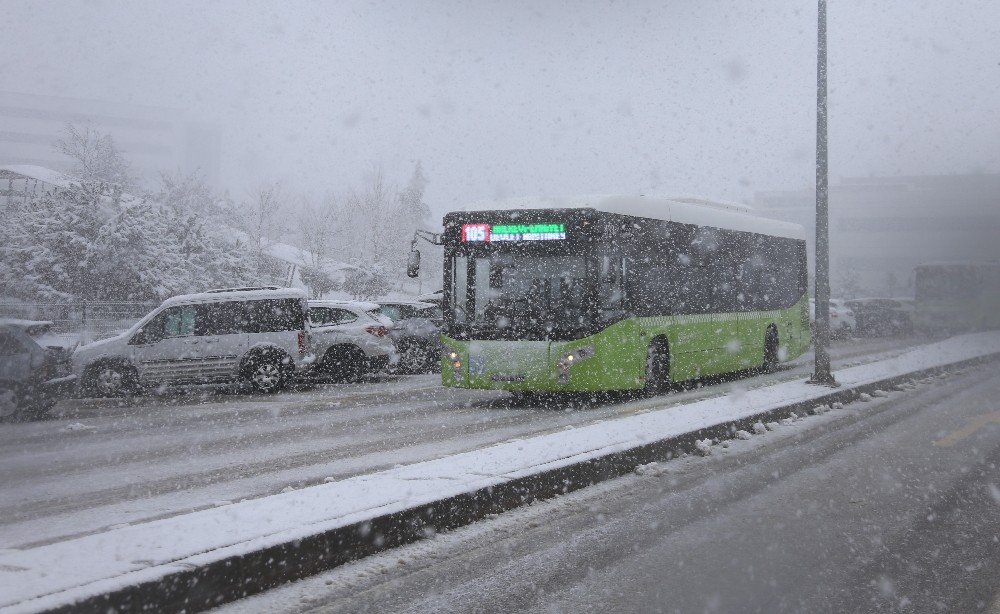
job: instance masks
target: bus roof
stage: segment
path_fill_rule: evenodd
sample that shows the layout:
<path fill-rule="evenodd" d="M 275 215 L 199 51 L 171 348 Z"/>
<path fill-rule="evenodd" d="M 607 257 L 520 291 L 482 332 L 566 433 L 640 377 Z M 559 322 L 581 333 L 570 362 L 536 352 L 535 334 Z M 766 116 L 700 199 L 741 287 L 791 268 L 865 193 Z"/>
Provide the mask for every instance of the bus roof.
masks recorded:
<path fill-rule="evenodd" d="M 741 231 L 805 240 L 805 232 L 802 225 L 761 217 L 751 207 L 737 203 L 717 201 L 691 195 L 578 195 L 553 197 L 513 197 L 500 200 L 478 202 L 465 206 L 460 210 L 469 212 L 491 210 L 589 208 L 602 212 Z"/>

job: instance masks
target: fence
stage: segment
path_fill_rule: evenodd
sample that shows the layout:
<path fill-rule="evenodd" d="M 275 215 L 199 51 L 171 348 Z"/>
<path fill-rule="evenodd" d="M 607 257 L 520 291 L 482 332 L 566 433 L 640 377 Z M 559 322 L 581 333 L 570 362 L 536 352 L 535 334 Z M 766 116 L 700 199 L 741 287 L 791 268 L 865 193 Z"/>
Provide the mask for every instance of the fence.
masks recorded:
<path fill-rule="evenodd" d="M 129 328 L 143 316 L 151 311 L 158 304 L 140 303 L 94 303 L 88 302 L 66 303 L 36 303 L 0 302 L 0 318 L 8 318 L 53 321 L 56 332 L 79 335 L 83 342 L 89 342 L 112 336 Z"/>

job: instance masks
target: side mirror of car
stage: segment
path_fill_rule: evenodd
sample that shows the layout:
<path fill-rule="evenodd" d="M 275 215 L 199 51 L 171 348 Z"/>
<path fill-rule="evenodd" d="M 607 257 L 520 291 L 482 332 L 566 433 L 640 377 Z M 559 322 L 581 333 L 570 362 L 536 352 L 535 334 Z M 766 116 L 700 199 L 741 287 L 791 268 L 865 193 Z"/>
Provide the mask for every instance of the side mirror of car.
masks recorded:
<path fill-rule="evenodd" d="M 420 261 L 420 254 L 419 250 L 413 249 L 409 254 L 407 264 L 407 276 L 411 278 L 415 278 L 419 275 Z"/>

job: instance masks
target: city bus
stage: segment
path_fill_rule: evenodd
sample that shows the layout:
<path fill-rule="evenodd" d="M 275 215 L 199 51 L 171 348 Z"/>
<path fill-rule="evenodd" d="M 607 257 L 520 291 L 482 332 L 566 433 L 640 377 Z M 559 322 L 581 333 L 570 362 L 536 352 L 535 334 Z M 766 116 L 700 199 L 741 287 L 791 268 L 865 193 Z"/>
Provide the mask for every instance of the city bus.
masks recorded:
<path fill-rule="evenodd" d="M 805 234 L 801 226 L 760 217 L 746 206 L 706 201 L 695 197 L 586 196 L 558 199 L 520 199 L 474 206 L 444 216 L 444 264 L 442 382 L 449 387 L 508 390 L 516 393 L 639 390 L 657 394 L 675 382 L 755 368 L 770 369 L 801 354 L 810 345 Z"/>
<path fill-rule="evenodd" d="M 960 262 L 938 262 L 921 264 L 914 268 L 915 288 L 914 328 L 919 332 L 931 335 L 941 335 L 995 329 L 1000 329 L 1000 261 L 964 261 Z"/>

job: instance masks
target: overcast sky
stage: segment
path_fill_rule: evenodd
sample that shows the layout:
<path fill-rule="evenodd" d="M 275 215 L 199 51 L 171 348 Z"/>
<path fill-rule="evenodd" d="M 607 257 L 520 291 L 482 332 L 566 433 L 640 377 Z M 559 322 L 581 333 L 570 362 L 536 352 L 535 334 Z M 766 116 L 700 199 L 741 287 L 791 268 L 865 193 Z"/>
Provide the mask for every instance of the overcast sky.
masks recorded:
<path fill-rule="evenodd" d="M 373 166 L 380 166 L 389 180 L 403 187 L 419 159 L 429 182 L 424 198 L 437 214 L 469 202 L 503 195 L 680 192 L 747 201 L 759 190 L 807 188 L 814 184 L 816 2 L 798 0 L 530 1 L 344 1 L 338 2 L 26 1 L 0 0 L 0 90 L 170 106 L 223 128 L 223 183 L 237 194 L 257 181 L 275 179 L 308 191 L 339 191 L 358 186 Z M 1000 172 L 1000 1 L 829 0 L 831 178 L 862 175 Z"/>

